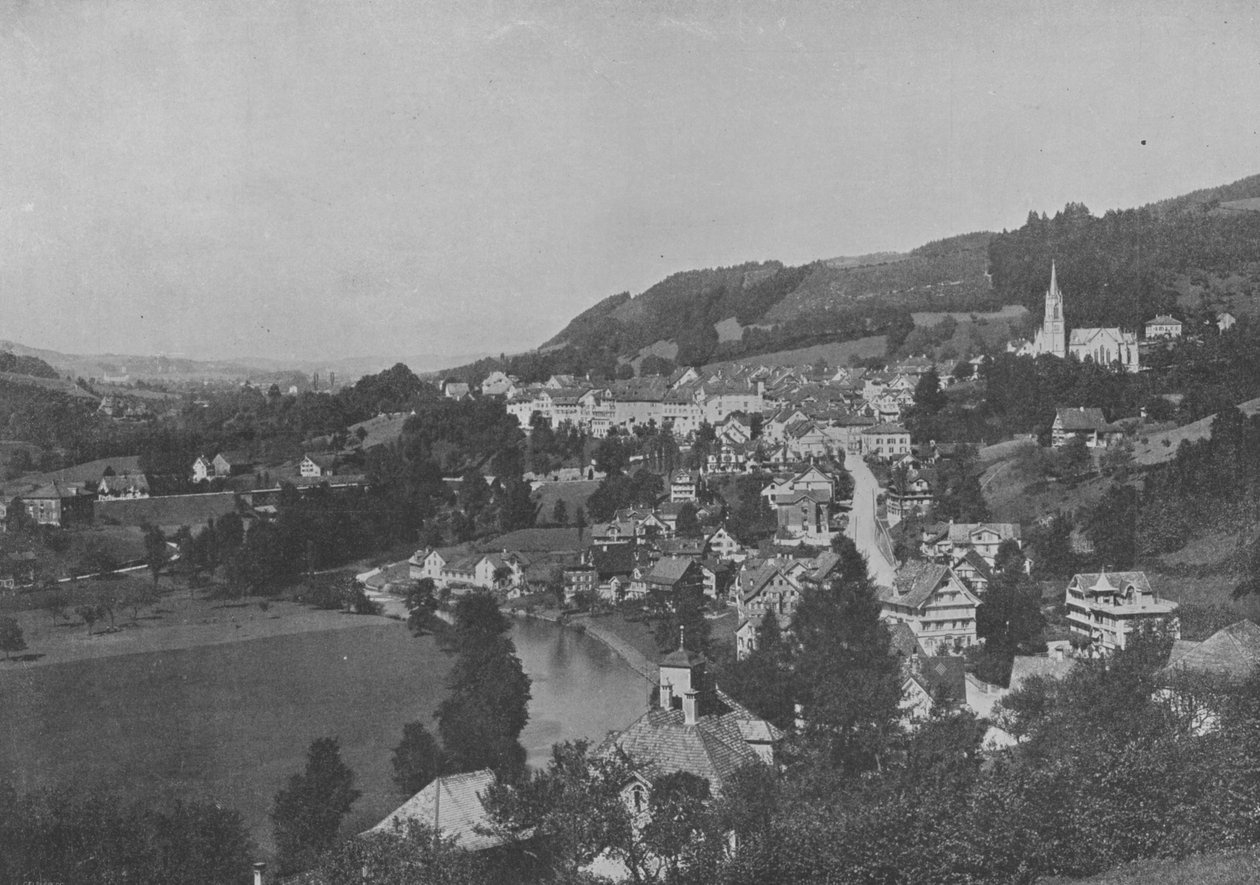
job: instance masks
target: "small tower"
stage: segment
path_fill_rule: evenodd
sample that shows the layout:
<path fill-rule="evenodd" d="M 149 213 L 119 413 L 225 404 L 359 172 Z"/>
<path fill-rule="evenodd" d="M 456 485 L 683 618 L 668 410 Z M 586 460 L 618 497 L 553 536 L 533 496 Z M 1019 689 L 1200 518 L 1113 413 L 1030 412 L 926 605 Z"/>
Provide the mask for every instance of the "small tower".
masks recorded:
<path fill-rule="evenodd" d="M 659 700 L 661 708 L 665 710 L 682 707 L 684 700 L 690 692 L 693 698 L 702 690 L 704 679 L 706 659 L 702 656 L 686 649 L 684 643 L 684 630 L 680 625 L 679 632 L 680 639 L 678 648 L 662 659 L 659 665 Z"/>
<path fill-rule="evenodd" d="M 1045 305 L 1041 341 L 1041 352 L 1050 354 L 1066 359 L 1067 350 L 1065 324 L 1063 308 L 1063 296 L 1057 284 L 1057 273 L 1054 261 L 1052 259 L 1051 280 L 1045 296 Z"/>

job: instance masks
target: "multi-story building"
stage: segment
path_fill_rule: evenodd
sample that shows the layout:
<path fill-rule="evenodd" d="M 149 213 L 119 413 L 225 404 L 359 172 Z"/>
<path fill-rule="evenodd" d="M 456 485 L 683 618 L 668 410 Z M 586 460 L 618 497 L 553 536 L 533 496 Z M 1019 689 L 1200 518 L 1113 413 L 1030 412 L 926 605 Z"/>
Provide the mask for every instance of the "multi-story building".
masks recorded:
<path fill-rule="evenodd" d="M 1089 642 L 1098 650 L 1107 653 L 1124 649 L 1129 636 L 1146 624 L 1162 626 L 1178 638 L 1180 634 L 1177 602 L 1156 597 L 1144 572 L 1077 573 L 1066 588 L 1067 619 L 1072 634 Z"/>
<path fill-rule="evenodd" d="M 958 653 L 976 643 L 976 615 L 979 599 L 948 565 L 931 563 L 911 563 L 899 570 L 894 586 L 880 589 L 881 616 L 886 622 L 907 624 L 923 648 L 930 654 Z"/>

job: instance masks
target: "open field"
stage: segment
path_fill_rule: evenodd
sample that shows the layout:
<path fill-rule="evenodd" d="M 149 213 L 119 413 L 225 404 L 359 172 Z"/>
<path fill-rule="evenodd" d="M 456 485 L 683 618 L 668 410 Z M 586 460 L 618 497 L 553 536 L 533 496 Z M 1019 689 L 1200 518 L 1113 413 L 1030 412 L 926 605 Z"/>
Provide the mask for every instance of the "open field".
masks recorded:
<path fill-rule="evenodd" d="M 1005 323 L 1014 320 L 1022 320 L 1028 313 L 1028 309 L 1022 305 L 1004 305 L 999 311 L 985 312 L 942 311 L 936 312 L 911 312 L 912 320 L 916 326 L 929 327 L 934 326 L 948 317 L 952 317 L 958 323 L 976 322 L 982 320 L 989 322 L 1000 322 Z"/>
<path fill-rule="evenodd" d="M 1050 878 L 1038 880 L 1038 885 L 1148 885 L 1153 882 L 1162 885 L 1248 885 L 1260 880 L 1260 849 L 1252 848 L 1244 850 L 1201 855 L 1179 860 L 1143 860 L 1083 879 Z"/>
<path fill-rule="evenodd" d="M 704 368 L 711 369 L 720 366 L 747 365 L 759 365 L 806 366 L 816 364 L 820 359 L 833 367 L 849 366 L 854 358 L 884 357 L 886 350 L 886 336 L 870 336 L 853 340 L 830 343 L 745 357 L 711 364 Z"/>
<path fill-rule="evenodd" d="M 581 507 L 585 510 L 587 500 L 601 484 L 599 480 L 581 480 L 570 482 L 542 482 L 534 491 L 532 497 L 538 507 L 538 525 L 550 524 L 556 500 L 565 500 L 568 524 L 572 524 L 577 508 Z"/>
<path fill-rule="evenodd" d="M 1186 425 L 1145 435 L 1145 441 L 1138 441 L 1134 446 L 1134 460 L 1136 464 L 1147 467 L 1163 463 L 1172 459 L 1181 443 L 1185 441 L 1194 442 L 1209 437 L 1216 416 L 1212 415 Z M 1238 408 L 1248 417 L 1260 413 L 1260 397 L 1239 404 Z"/>
<path fill-rule="evenodd" d="M 449 661 L 431 639 L 414 639 L 402 624 L 364 618 L 356 629 L 322 631 L 23 669 L 0 669 L 0 777 L 22 790 L 45 786 L 105 784 L 156 802 L 195 797 L 238 809 L 263 849 L 270 850 L 269 806 L 282 783 L 302 767 L 306 748 L 315 737 L 335 735 L 363 793 L 349 817 L 348 832 L 375 823 L 401 801 L 391 782 L 390 752 L 407 720 L 428 718 L 440 700 Z"/>

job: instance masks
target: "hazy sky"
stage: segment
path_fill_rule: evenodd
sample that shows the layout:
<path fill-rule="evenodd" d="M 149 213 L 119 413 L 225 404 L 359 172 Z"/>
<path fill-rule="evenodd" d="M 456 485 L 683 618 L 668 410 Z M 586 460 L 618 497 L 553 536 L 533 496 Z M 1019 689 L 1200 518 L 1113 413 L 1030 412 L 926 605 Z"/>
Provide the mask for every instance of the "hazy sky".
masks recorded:
<path fill-rule="evenodd" d="M 575 313 L 615 291 L 637 292 L 672 271 L 775 257 L 787 262 L 908 247 L 957 232 L 1019 226 L 1030 208 L 1052 212 L 1070 199 L 1098 213 L 1260 173 L 1260 33 L 1254 2 L 1067 2 L 661 3 L 207 2 L 89 2 L 0 4 L 0 337 L 63 350 L 313 358 L 516 350 L 538 345 Z"/>

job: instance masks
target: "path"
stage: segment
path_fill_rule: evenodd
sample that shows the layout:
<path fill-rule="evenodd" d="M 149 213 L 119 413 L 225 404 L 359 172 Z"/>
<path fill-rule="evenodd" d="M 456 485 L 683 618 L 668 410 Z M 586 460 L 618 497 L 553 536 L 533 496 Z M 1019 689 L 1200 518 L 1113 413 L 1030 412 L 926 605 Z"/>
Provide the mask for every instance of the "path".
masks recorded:
<path fill-rule="evenodd" d="M 854 542 L 858 550 L 867 556 L 869 573 L 877 586 L 892 587 L 897 569 L 879 545 L 876 521 L 876 498 L 880 490 L 877 479 L 859 455 L 847 454 L 845 466 L 853 476 L 855 484 L 852 508 L 846 533 Z"/>

